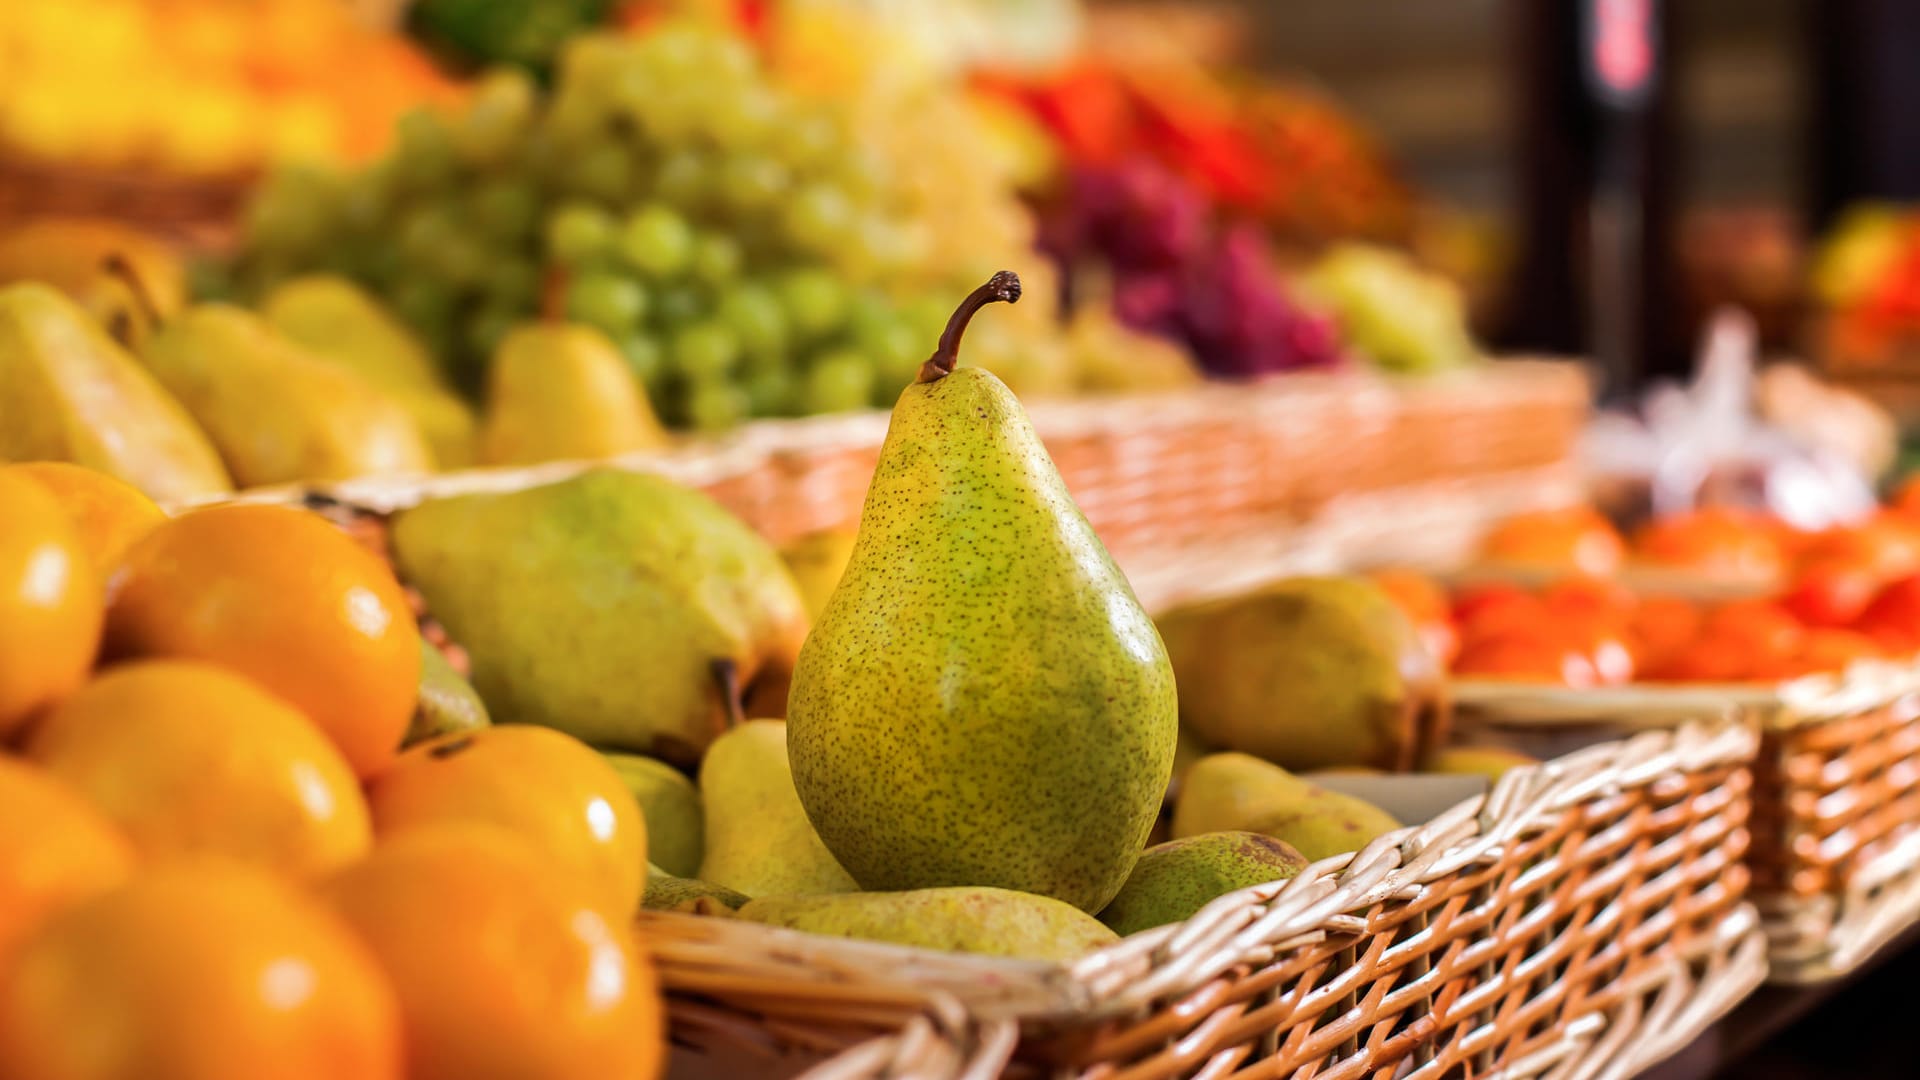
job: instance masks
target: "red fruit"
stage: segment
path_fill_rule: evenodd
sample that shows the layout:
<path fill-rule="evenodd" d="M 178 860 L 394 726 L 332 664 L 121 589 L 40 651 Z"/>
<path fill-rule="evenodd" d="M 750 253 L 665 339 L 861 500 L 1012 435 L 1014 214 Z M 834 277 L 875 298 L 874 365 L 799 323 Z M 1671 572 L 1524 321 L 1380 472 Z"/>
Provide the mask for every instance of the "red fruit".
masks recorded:
<path fill-rule="evenodd" d="M 1856 661 L 1883 657 L 1883 651 L 1874 639 L 1857 631 L 1831 628 L 1818 628 L 1807 632 L 1798 651 L 1771 673 L 1784 678 L 1820 673 L 1841 672 Z"/>
<path fill-rule="evenodd" d="M 1477 641 L 1463 650 L 1454 667 L 1454 675 L 1505 681 L 1539 681 L 1579 688 L 1590 688 L 1601 684 L 1602 680 L 1591 656 L 1577 645 L 1551 636 L 1515 636 Z"/>
<path fill-rule="evenodd" d="M 1780 606 L 1808 627 L 1845 627 L 1859 619 L 1878 592 L 1880 578 L 1874 571 L 1858 562 L 1827 560 L 1805 564 L 1797 574 L 1794 584 L 1779 600 Z"/>
<path fill-rule="evenodd" d="M 1680 597 L 1642 597 L 1627 622 L 1628 639 L 1642 668 L 1657 669 L 1699 638 L 1706 616 L 1696 604 Z"/>
<path fill-rule="evenodd" d="M 1755 670 L 1751 654 L 1744 643 L 1716 637 L 1704 637 L 1687 645 L 1658 665 L 1645 672 L 1644 677 L 1651 681 L 1713 683 L 1743 682 L 1753 677 Z"/>
<path fill-rule="evenodd" d="M 1474 621 L 1483 611 L 1513 604 L 1530 604 L 1536 599 L 1525 590 L 1516 585 L 1504 583 L 1493 583 L 1466 587 L 1455 594 L 1452 613 L 1455 622 L 1463 625 Z"/>
<path fill-rule="evenodd" d="M 1832 562 L 1846 564 L 1881 578 L 1904 576 L 1920 568 L 1920 535 L 1912 526 L 1892 516 L 1883 516 L 1858 525 L 1834 527 L 1815 537 L 1798 553 L 1803 565 Z"/>
<path fill-rule="evenodd" d="M 1775 577 L 1783 570 L 1785 554 L 1778 530 L 1758 516 L 1726 508 L 1709 508 L 1655 520 L 1642 528 L 1633 539 L 1636 556 L 1651 563 L 1688 568 L 1717 575 L 1747 578 Z"/>
<path fill-rule="evenodd" d="M 1920 573 L 1898 579 L 1884 586 L 1855 622 L 1854 628 L 1871 637 L 1887 652 L 1902 654 L 1920 651 Z"/>
<path fill-rule="evenodd" d="M 1590 507 L 1582 506 L 1521 514 L 1499 523 L 1481 542 L 1480 557 L 1490 562 L 1559 568 L 1595 576 L 1614 574 L 1625 559 L 1625 544 L 1609 520 Z"/>

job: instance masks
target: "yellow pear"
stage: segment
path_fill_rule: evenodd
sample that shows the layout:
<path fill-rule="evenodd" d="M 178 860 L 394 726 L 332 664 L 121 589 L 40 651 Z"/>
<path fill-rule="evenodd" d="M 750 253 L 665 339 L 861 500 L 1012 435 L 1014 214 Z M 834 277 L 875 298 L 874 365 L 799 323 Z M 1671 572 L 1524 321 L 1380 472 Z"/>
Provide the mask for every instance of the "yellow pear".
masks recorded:
<path fill-rule="evenodd" d="M 665 446 L 670 441 L 639 385 L 611 341 L 590 326 L 560 323 L 529 323 L 513 329 L 499 345 L 490 368 L 486 415 L 481 438 L 481 459 L 490 464 L 532 464 L 546 461 L 602 458 Z"/>

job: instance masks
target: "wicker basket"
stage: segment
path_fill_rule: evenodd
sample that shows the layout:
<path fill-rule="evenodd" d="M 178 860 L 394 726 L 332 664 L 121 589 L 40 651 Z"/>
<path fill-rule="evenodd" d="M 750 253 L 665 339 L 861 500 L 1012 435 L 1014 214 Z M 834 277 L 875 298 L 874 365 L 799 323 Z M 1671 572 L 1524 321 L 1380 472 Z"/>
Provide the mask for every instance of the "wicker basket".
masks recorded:
<path fill-rule="evenodd" d="M 1759 983 L 1766 970 L 1758 917 L 1744 899 L 1752 729 L 1723 717 L 1584 748 L 1541 766 L 1512 770 L 1487 794 L 1283 881 L 1223 896 L 1186 923 L 1145 932 L 1066 966 L 973 957 L 818 937 L 731 920 L 656 913 L 643 915 L 683 1055 L 727 1057 L 738 1075 L 742 1050 L 764 1053 L 769 1076 L 791 1066 L 797 1053 L 841 1051 L 809 1076 L 838 1078 L 1021 1075 L 1146 1078 L 1185 1076 L 1437 1077 L 1451 1075 L 1626 1077 L 1672 1052 Z"/>
<path fill-rule="evenodd" d="M 1832 978 L 1851 970 L 1920 916 L 1920 666 L 1865 662 L 1841 676 L 1803 678 L 1776 688 L 1625 688 L 1611 692 L 1455 683 L 1456 724 L 1503 740 L 1550 747 L 1555 736 L 1590 737 L 1594 730 L 1640 730 L 1669 724 L 1711 701 L 1728 702 L 1756 720 L 1762 736 L 1755 774 L 1750 862 L 1754 900 L 1766 924 L 1773 980 L 1798 984 Z"/>

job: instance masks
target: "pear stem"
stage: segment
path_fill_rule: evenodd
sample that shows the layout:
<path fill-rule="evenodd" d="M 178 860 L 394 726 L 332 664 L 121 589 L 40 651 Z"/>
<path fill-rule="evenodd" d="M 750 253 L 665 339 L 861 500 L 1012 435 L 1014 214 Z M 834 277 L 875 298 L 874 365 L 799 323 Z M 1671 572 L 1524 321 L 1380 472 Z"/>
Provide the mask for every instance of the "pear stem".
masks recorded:
<path fill-rule="evenodd" d="M 125 284 L 141 312 L 149 321 L 151 325 L 157 327 L 163 322 L 162 314 L 150 290 L 130 261 L 116 251 L 104 257 L 102 268 L 108 274 L 120 280 Z"/>
<path fill-rule="evenodd" d="M 974 290 L 963 300 L 950 318 L 932 355 L 919 369 L 916 383 L 932 383 L 951 373 L 957 365 L 958 351 L 962 337 L 972 317 L 981 307 L 994 302 L 1016 303 L 1021 296 L 1021 283 L 1015 272 L 1003 270 L 995 273 L 987 282 Z"/>
<path fill-rule="evenodd" d="M 710 661 L 709 670 L 721 695 L 726 714 L 725 730 L 730 730 L 744 724 L 745 718 L 737 663 L 731 658 L 717 658 Z"/>

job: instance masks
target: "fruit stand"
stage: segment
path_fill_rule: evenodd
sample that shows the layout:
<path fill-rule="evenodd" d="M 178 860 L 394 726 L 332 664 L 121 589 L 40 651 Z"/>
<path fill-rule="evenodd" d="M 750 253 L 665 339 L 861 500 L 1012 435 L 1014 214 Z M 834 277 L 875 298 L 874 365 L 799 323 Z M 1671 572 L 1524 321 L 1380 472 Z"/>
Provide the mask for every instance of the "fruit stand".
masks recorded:
<path fill-rule="evenodd" d="M 1920 906 L 1920 483 L 1890 483 L 1893 419 L 1805 369 L 1761 371 L 1738 317 L 1712 321 L 1693 382 L 1628 400 L 1613 336 L 1561 355 L 1500 332 L 1493 240 L 1327 87 L 1230 45 L 1257 23 L 1230 3 L 1187 6 L 1157 35 L 1154 5 L 1038 0 L 891 6 L 862 0 L 93 0 L 0 13 L 0 50 L 20 75 L 0 104 L 0 1076 L 10 1080 L 882 1078 L 1550 1078 L 1691 1075 L 1702 1046 L 1780 1027 L 1786 986 L 1831 995 L 1914 937 Z M 1835 372 L 1874 369 L 1869 348 L 1902 349 L 1911 221 L 1886 210 L 1851 220 L 1806 278 Z"/>

